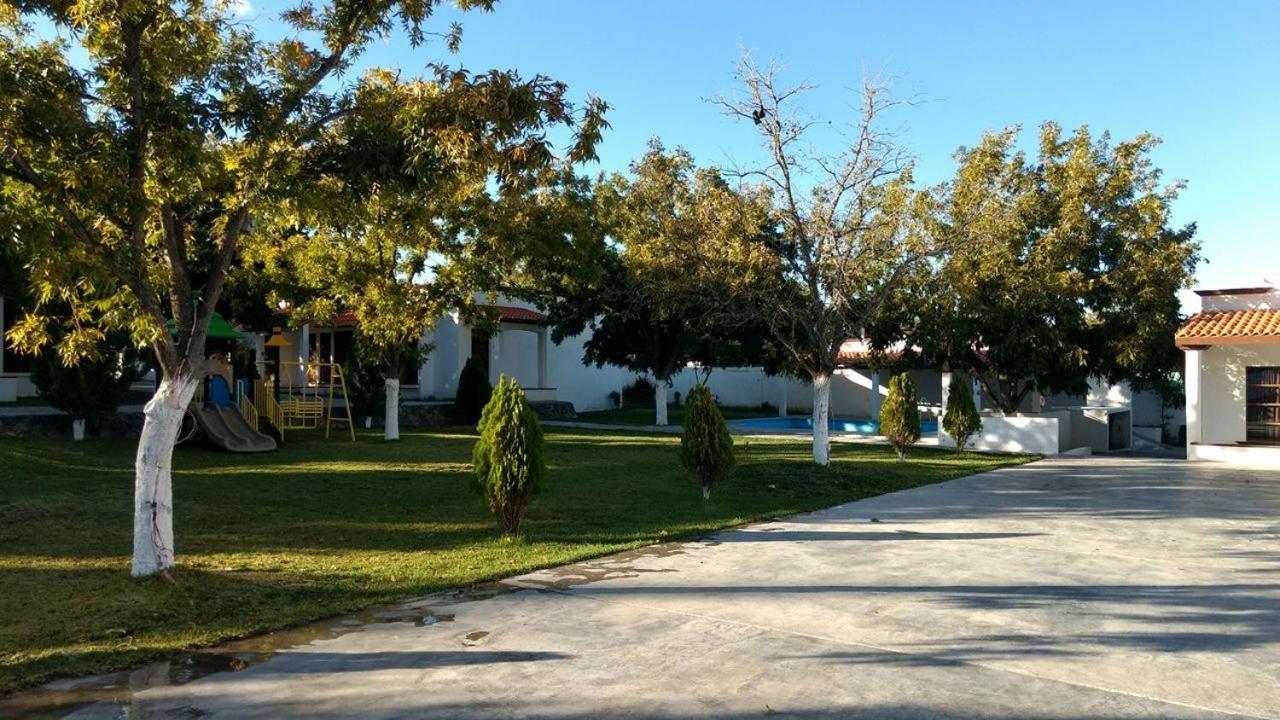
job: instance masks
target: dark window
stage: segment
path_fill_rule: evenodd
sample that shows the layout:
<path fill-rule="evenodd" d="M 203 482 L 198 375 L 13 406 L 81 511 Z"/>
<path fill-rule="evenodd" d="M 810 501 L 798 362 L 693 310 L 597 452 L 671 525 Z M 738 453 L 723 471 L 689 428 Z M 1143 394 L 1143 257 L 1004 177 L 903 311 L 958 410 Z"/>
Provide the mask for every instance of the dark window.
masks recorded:
<path fill-rule="evenodd" d="M 12 349 L 8 341 L 4 339 L 0 344 L 3 344 L 3 372 L 7 374 L 30 372 L 32 356 L 20 353 Z M 7 298 L 4 303 L 3 322 L 0 326 L 0 339 L 15 323 L 23 313 L 16 302 Z"/>
<path fill-rule="evenodd" d="M 1246 369 L 1246 437 L 1248 441 L 1261 442 L 1280 442 L 1280 367 L 1252 367 Z"/>

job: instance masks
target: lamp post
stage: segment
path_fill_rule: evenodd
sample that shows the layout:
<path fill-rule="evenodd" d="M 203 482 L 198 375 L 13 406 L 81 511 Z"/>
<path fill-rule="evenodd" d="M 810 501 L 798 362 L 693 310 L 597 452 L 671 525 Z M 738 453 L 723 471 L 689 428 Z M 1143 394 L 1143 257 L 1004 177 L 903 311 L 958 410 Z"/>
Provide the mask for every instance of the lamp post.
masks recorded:
<path fill-rule="evenodd" d="M 278 405 L 280 399 L 281 369 L 281 348 L 287 346 L 288 342 L 282 336 L 280 327 L 274 327 L 272 336 L 264 343 L 265 347 L 269 347 L 273 349 L 273 396 Z"/>

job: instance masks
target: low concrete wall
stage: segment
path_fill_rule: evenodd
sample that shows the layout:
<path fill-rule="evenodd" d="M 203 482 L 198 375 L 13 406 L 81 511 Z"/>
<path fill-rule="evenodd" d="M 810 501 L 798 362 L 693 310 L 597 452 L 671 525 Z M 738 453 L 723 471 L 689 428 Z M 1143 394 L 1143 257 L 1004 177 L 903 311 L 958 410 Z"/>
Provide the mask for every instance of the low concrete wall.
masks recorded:
<path fill-rule="evenodd" d="M 1189 444 L 1187 451 L 1187 459 L 1191 461 L 1223 463 L 1243 466 L 1274 469 L 1280 469 L 1280 446 L 1215 445 L 1211 444 Z"/>
<path fill-rule="evenodd" d="M 1033 453 L 1045 455 L 1056 455 L 1065 449 L 1060 446 L 1061 438 L 1067 434 L 1060 431 L 1060 422 L 1069 423 L 1069 419 L 1057 416 L 1066 412 L 1032 416 L 1023 415 L 1011 416 L 982 415 L 982 429 L 970 440 L 968 447 L 975 450 L 1016 453 Z M 956 448 L 955 440 L 939 427 L 939 446 Z"/>

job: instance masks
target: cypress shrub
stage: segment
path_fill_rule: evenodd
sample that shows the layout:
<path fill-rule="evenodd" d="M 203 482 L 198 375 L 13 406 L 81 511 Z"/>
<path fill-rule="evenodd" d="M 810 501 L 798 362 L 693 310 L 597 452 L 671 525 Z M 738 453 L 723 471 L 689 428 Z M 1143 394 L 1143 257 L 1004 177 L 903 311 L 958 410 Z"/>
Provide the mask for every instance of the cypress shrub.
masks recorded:
<path fill-rule="evenodd" d="M 499 381 L 483 411 L 478 427 L 480 437 L 473 450 L 474 486 L 495 516 L 504 535 L 508 537 L 517 535 L 526 509 L 539 491 L 545 469 L 542 453 L 543 435 L 536 415 L 527 402 L 524 391 L 514 379 L 508 380 L 503 376 Z"/>
<path fill-rule="evenodd" d="M 969 381 L 957 374 L 953 376 L 949 390 L 948 399 L 942 423 L 943 429 L 957 442 L 957 448 L 963 450 L 971 437 L 982 428 L 982 420 L 975 407 Z"/>
<path fill-rule="evenodd" d="M 681 465 L 693 474 L 702 486 L 704 500 L 709 498 L 712 485 L 727 475 L 734 465 L 733 443 L 725 421 L 708 388 L 704 385 L 697 385 L 688 392 L 681 443 Z"/>
<path fill-rule="evenodd" d="M 893 377 L 890 381 L 887 394 L 880 415 L 880 433 L 888 440 L 895 450 L 900 461 L 905 459 L 906 449 L 919 440 L 921 435 L 918 405 L 918 392 L 908 374 L 902 373 Z"/>
<path fill-rule="evenodd" d="M 478 357 L 470 357 L 466 362 L 460 374 L 455 401 L 455 415 L 459 421 L 468 424 L 477 423 L 490 400 L 493 389 L 489 382 L 483 362 Z"/>

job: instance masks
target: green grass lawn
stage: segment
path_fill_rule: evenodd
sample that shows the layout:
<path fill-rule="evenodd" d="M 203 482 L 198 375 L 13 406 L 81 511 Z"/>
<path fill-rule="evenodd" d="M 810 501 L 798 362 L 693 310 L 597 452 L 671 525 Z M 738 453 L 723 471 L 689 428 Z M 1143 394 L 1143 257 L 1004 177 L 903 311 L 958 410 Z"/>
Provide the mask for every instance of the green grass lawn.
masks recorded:
<path fill-rule="evenodd" d="M 618 409 L 578 413 L 578 421 L 604 424 L 644 426 L 653 426 L 655 421 L 655 409 L 651 404 L 645 406 L 633 405 Z M 776 410 L 769 410 L 758 408 L 745 408 L 721 407 L 721 411 L 726 420 L 776 416 Z M 672 405 L 668 407 L 669 423 L 674 426 L 680 426 L 683 422 L 685 407 Z"/>
<path fill-rule="evenodd" d="M 0 438 L 0 693 L 50 677 L 105 671 L 184 648 L 288 626 L 377 603 L 486 580 L 767 517 L 789 514 L 1022 462 L 1029 458 L 918 450 L 907 463 L 895 462 L 888 447 L 836 444 L 830 469 L 812 467 L 807 443 L 739 439 L 739 469 L 706 501 L 676 464 L 677 437 L 620 433 L 549 432 L 546 455 L 549 471 L 544 492 L 529 511 L 524 540 L 504 542 L 468 485 L 471 431 L 406 432 L 401 443 L 384 444 L 376 434 L 363 433 L 357 442 L 291 438 L 276 454 L 237 456 L 194 447 L 180 447 L 175 458 L 177 584 L 129 578 L 133 443 L 117 441 L 56 442 Z"/>

